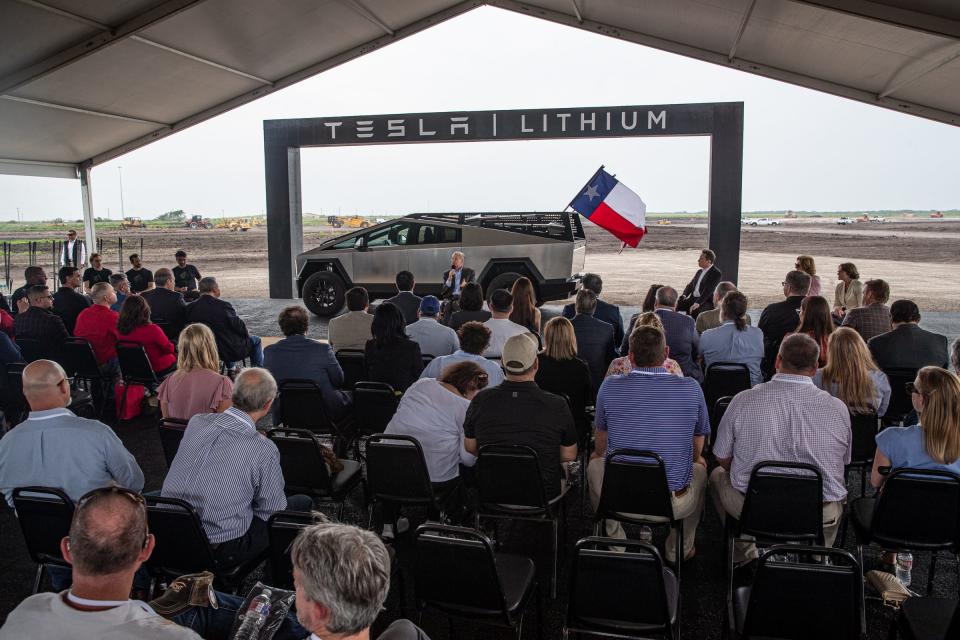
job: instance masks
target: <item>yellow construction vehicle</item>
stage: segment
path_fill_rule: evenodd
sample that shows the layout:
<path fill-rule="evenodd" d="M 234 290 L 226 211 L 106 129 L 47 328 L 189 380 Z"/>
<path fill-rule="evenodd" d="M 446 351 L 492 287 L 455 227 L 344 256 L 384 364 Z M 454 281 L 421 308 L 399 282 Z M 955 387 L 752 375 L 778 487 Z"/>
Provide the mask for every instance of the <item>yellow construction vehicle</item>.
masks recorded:
<path fill-rule="evenodd" d="M 146 228 L 145 224 L 140 217 L 127 217 L 122 220 L 120 224 L 120 229 Z"/>

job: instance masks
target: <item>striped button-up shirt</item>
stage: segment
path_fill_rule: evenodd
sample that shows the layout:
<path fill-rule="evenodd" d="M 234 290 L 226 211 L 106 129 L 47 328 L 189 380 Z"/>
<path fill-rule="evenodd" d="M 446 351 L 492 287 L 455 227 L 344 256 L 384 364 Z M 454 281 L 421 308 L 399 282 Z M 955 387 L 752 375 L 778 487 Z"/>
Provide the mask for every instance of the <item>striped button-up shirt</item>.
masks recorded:
<path fill-rule="evenodd" d="M 692 475 L 692 444 L 694 436 L 707 436 L 710 432 L 709 418 L 703 394 L 698 383 L 694 379 L 671 375 L 664 367 L 638 368 L 625 375 L 607 377 L 600 388 L 596 403 L 595 427 L 599 431 L 606 431 L 608 436 L 607 453 L 624 448 L 651 450 L 664 460 L 669 488 L 678 491 L 689 485 Z"/>
<path fill-rule="evenodd" d="M 275 512 L 285 509 L 287 505 L 278 449 L 274 443 L 257 432 L 249 415 L 233 407 L 220 414 L 199 414 L 191 418 L 162 488 L 162 496 L 183 499 L 196 509 L 211 543 L 218 544 L 241 537 L 247 532 L 254 516 L 266 521 Z"/>
<path fill-rule="evenodd" d="M 714 452 L 718 459 L 731 459 L 730 476 L 732 487 L 745 493 L 753 467 L 761 461 L 783 461 L 808 463 L 819 469 L 823 479 L 824 501 L 831 502 L 843 500 L 847 494 L 844 479 L 844 465 L 850 461 L 852 436 L 849 412 L 842 401 L 817 388 L 809 377 L 800 375 L 776 374 L 770 382 L 764 383 L 736 395 L 726 411 L 718 429 Z"/>

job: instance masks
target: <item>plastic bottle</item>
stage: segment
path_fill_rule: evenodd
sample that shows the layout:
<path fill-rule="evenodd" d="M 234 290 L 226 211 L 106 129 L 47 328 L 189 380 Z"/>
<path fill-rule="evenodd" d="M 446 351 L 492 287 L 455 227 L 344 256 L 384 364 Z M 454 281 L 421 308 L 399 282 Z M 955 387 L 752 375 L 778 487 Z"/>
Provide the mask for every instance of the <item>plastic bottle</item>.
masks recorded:
<path fill-rule="evenodd" d="M 252 599 L 248 608 L 243 615 L 242 622 L 233 640 L 256 640 L 269 615 L 271 607 L 270 598 L 272 591 L 269 589 L 264 589 L 261 593 Z"/>
<path fill-rule="evenodd" d="M 641 542 L 648 543 L 648 544 L 652 543 L 653 535 L 652 529 L 648 526 L 645 525 L 641 527 L 639 538 Z"/>
<path fill-rule="evenodd" d="M 909 586 L 911 583 L 911 576 L 913 564 L 913 556 L 909 553 L 898 553 L 896 559 L 896 578 L 905 586 Z"/>

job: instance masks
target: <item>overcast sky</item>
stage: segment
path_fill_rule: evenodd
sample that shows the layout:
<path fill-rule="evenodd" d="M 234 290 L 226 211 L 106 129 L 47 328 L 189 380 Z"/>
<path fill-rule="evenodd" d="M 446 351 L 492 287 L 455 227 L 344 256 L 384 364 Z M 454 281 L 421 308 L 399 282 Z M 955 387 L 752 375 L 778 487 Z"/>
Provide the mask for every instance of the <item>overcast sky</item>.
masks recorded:
<path fill-rule="evenodd" d="M 96 215 L 120 218 L 119 169 L 121 165 L 126 215 L 150 217 L 175 208 L 211 216 L 261 214 L 264 210 L 262 123 L 263 119 L 439 111 L 735 101 L 745 102 L 744 210 L 950 209 L 958 207 L 960 129 L 773 81 L 486 6 L 93 169 Z M 707 204 L 709 145 L 707 138 L 672 138 L 436 144 L 307 149 L 302 153 L 303 211 L 321 213 L 402 214 L 414 211 L 561 210 L 601 163 L 642 196 L 651 211 L 703 211 Z M 78 181 L 0 176 L 0 220 L 16 219 L 18 206 L 24 219 L 82 216 Z"/>

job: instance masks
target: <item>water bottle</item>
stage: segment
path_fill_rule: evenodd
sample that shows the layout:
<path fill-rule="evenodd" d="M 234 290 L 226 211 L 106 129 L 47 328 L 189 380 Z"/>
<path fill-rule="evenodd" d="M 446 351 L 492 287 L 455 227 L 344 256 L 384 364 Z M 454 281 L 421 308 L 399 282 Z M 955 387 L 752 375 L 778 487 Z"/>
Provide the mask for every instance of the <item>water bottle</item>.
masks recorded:
<path fill-rule="evenodd" d="M 640 541 L 648 544 L 652 543 L 653 536 L 652 529 L 648 526 L 644 525 L 641 528 L 639 537 Z"/>
<path fill-rule="evenodd" d="M 271 589 L 264 589 L 261 593 L 252 599 L 248 608 L 243 615 L 241 624 L 233 640 L 257 640 L 259 632 L 267 620 L 271 607 L 270 601 Z"/>
<path fill-rule="evenodd" d="M 896 578 L 905 586 L 909 586 L 911 583 L 911 575 L 913 564 L 913 556 L 909 553 L 898 553 L 896 557 Z"/>

